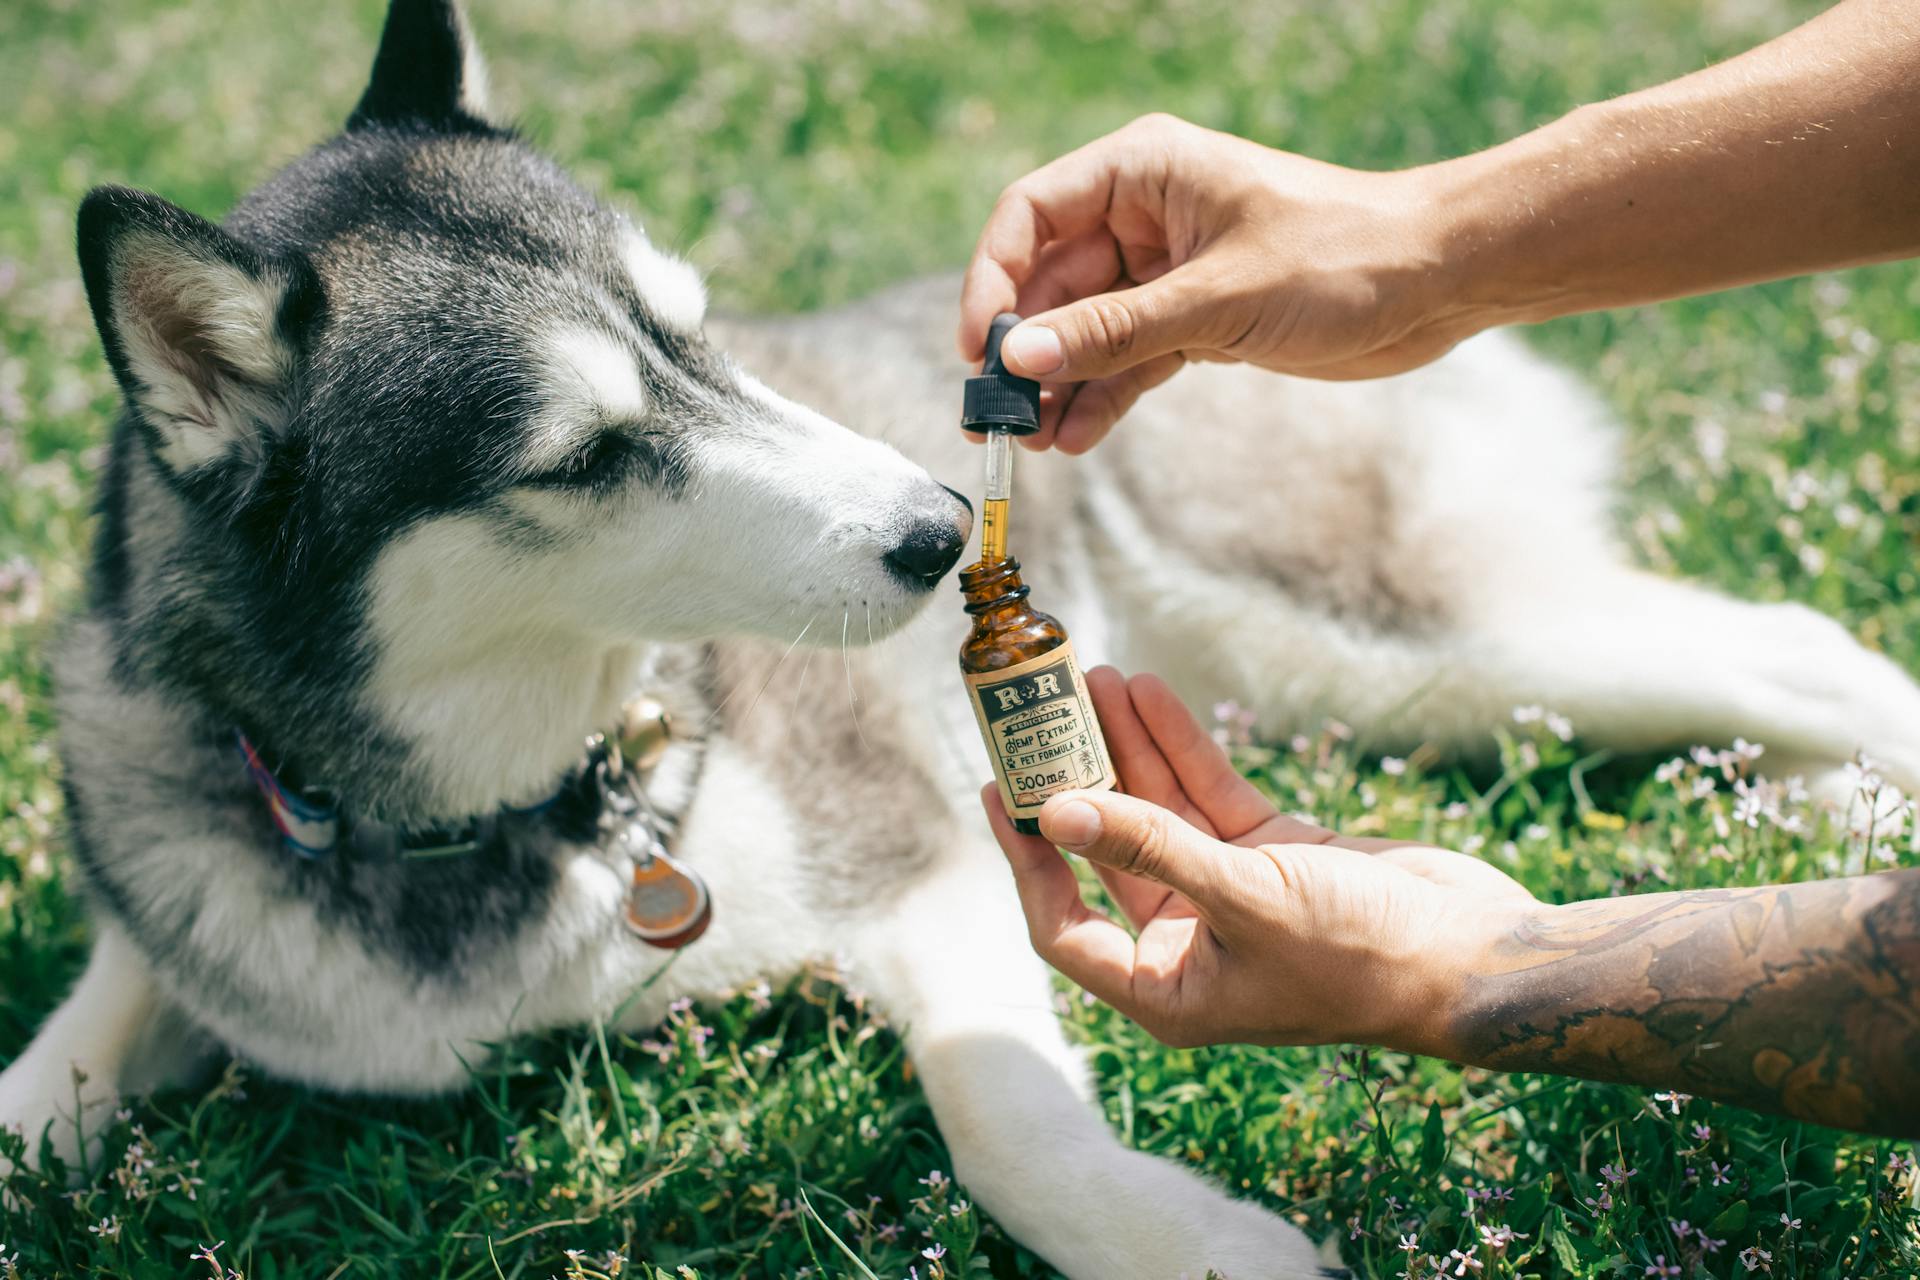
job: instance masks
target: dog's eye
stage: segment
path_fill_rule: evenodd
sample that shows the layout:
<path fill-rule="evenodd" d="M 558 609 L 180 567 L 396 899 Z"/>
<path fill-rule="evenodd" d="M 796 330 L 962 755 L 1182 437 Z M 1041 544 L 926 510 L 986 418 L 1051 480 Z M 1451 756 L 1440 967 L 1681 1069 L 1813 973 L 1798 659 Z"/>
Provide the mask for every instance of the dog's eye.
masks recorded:
<path fill-rule="evenodd" d="M 591 484 L 610 474 L 631 452 L 631 445 L 619 432 L 605 431 L 556 467 L 531 478 L 530 483 L 544 485 Z"/>

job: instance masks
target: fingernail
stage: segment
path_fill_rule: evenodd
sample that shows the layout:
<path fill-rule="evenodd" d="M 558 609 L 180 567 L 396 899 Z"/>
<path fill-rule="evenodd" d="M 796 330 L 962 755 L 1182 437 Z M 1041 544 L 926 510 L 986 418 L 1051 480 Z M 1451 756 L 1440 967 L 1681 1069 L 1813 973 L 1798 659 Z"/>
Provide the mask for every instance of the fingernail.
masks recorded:
<path fill-rule="evenodd" d="M 1073 799 L 1043 813 L 1043 832 L 1057 845 L 1069 848 L 1081 848 L 1093 842 L 1100 835 L 1101 819 L 1098 811 L 1092 804 Z"/>
<path fill-rule="evenodd" d="M 1057 332 L 1043 325 L 1024 325 L 1015 328 L 1004 340 L 1003 357 L 1009 357 L 1029 375 L 1044 375 L 1054 372 L 1064 364 L 1063 346 Z"/>

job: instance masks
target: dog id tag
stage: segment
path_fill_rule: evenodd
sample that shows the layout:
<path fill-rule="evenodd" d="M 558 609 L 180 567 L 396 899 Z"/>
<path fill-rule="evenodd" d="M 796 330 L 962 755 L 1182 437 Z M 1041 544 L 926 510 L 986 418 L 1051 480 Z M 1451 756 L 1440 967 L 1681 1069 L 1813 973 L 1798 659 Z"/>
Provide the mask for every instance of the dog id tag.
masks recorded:
<path fill-rule="evenodd" d="M 707 887 L 697 873 L 657 847 L 650 856 L 636 859 L 626 900 L 625 917 L 629 929 L 646 944 L 665 949 L 676 949 L 694 942 L 705 932 L 712 918 L 711 903 Z"/>

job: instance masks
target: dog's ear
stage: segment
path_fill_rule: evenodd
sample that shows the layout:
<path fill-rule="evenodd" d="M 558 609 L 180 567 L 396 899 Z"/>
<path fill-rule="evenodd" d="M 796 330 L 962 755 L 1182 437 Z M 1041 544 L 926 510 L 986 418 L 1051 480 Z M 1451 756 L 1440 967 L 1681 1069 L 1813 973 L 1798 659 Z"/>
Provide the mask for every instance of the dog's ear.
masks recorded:
<path fill-rule="evenodd" d="M 296 355 L 291 333 L 318 313 L 322 297 L 317 279 L 305 260 L 265 259 L 216 226 L 154 195 L 119 187 L 100 187 L 84 199 L 78 217 L 78 251 L 89 301 L 110 364 L 164 463 L 182 476 L 240 452 L 257 455 L 287 419 Z"/>
<path fill-rule="evenodd" d="M 464 130 L 486 129 L 486 69 L 456 0 L 391 0 L 369 85 L 346 126 L 350 130 L 379 125 L 423 125 L 439 129 Z"/>

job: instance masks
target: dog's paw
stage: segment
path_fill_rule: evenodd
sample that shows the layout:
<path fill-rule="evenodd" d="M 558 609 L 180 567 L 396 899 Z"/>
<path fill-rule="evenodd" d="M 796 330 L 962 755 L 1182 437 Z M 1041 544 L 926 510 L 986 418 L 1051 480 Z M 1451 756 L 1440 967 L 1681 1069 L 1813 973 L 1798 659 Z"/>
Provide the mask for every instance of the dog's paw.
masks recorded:
<path fill-rule="evenodd" d="M 51 1072 L 39 1071 L 31 1051 L 0 1074 L 0 1127 L 10 1138 L 0 1149 L 0 1178 L 26 1182 L 41 1168 L 43 1151 L 49 1153 L 69 1170 L 79 1171 L 87 1166 L 82 1147 L 82 1128 L 72 1118 L 80 1085 L 69 1070 L 64 1079 L 53 1080 Z M 93 1127 L 104 1104 L 96 1102 L 87 1107 L 88 1127 Z M 18 1150 L 17 1162 L 6 1153 Z M 97 1150 L 97 1139 L 87 1145 Z"/>
<path fill-rule="evenodd" d="M 1038 1251 L 1073 1280 L 1163 1280 L 1183 1276 L 1196 1280 L 1211 1275 L 1227 1280 L 1322 1280 L 1330 1266 L 1303 1232 L 1257 1204 L 1233 1199 L 1190 1171 L 1171 1162 L 1110 1145 L 1062 1161 L 1069 1178 L 1052 1197 L 1030 1197 L 1020 1204 L 987 1205 L 1022 1242 Z"/>
<path fill-rule="evenodd" d="M 1232 1200 L 1208 1186 L 1205 1191 L 1217 1201 L 1218 1208 L 1207 1216 L 1194 1255 L 1200 1264 L 1183 1269 L 1182 1273 L 1197 1278 L 1213 1274 L 1225 1280 L 1316 1279 L 1347 1274 L 1320 1249 L 1315 1248 L 1303 1232 L 1262 1207 L 1245 1201 Z"/>

